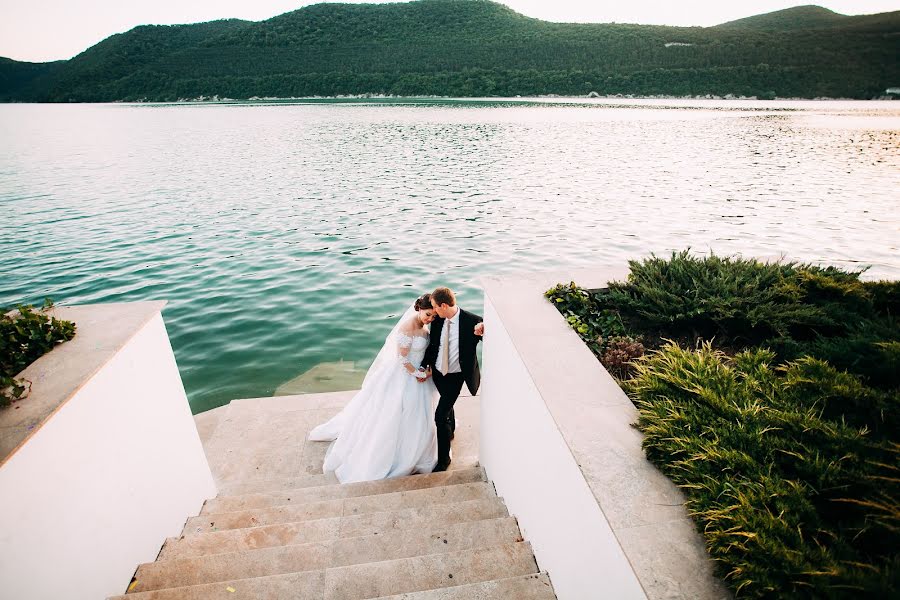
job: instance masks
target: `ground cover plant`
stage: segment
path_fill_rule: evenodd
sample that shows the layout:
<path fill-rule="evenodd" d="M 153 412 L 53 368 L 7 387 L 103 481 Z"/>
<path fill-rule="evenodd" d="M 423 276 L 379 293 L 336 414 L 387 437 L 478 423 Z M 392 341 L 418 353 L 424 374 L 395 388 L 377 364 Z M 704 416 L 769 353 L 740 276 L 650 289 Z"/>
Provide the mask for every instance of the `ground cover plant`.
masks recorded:
<path fill-rule="evenodd" d="M 637 407 L 647 457 L 685 491 L 688 506 L 725 581 L 739 598 L 810 598 L 897 597 L 900 590 L 900 440 L 898 433 L 900 331 L 896 319 L 900 301 L 898 282 L 862 282 L 858 273 L 787 262 L 769 263 L 718 256 L 698 257 L 686 252 L 631 262 L 629 279 L 593 292 L 568 283 L 547 291 L 548 297 L 622 385 Z"/>
<path fill-rule="evenodd" d="M 36 360 L 59 344 L 74 338 L 76 328 L 74 323 L 50 317 L 43 312 L 52 307 L 52 302 L 48 299 L 41 310 L 35 312 L 31 306 L 21 305 L 14 311 L 0 313 L 0 408 L 26 396 L 31 383 L 14 377 Z"/>

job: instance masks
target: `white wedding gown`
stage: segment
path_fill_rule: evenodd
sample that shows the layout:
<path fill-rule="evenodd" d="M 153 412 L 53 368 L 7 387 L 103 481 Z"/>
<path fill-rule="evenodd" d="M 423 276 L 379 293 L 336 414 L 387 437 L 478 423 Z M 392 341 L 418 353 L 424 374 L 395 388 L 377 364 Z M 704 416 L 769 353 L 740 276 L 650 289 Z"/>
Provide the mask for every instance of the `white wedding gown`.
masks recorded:
<path fill-rule="evenodd" d="M 428 334 L 409 336 L 397 331 L 391 336 L 396 347 L 390 360 L 372 366 L 361 389 L 338 415 L 310 432 L 309 439 L 313 441 L 335 441 L 328 449 L 324 462 L 323 472 L 333 471 L 341 483 L 375 480 L 419 473 L 431 473 L 437 462 L 437 447 L 433 404 L 438 392 L 430 378 L 422 384 L 402 366 L 406 358 L 416 369 L 420 365 L 429 342 Z M 400 350 L 409 350 L 404 360 Z"/>

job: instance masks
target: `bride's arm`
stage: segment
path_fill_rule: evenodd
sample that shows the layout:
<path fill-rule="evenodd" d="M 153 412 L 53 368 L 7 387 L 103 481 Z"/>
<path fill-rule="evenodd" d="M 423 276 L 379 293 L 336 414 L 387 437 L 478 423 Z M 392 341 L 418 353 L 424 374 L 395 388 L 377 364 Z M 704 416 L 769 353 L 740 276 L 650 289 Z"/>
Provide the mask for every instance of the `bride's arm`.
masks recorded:
<path fill-rule="evenodd" d="M 409 360 L 408 357 L 412 343 L 412 338 L 406 336 L 401 333 L 398 337 L 398 357 L 401 364 L 406 371 L 410 374 L 416 374 L 416 369 Z"/>

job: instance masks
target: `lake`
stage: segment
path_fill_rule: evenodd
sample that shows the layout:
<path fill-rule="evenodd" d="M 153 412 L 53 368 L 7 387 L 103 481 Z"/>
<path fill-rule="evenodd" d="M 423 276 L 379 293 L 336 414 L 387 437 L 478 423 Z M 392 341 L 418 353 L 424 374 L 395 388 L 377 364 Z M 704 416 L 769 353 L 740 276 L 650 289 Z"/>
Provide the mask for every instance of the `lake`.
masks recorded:
<path fill-rule="evenodd" d="M 550 99 L 535 102 L 445 100 L 177 104 L 163 105 L 0 105 L 0 306 L 52 300 L 67 304 L 168 299 L 163 315 L 194 413 L 238 399 L 301 390 L 305 380 L 284 385 L 324 362 L 335 373 L 352 370 L 350 383 L 373 357 L 395 319 L 415 297 L 443 283 L 457 291 L 461 306 L 481 312 L 480 276 L 571 266 L 612 264 L 689 247 L 701 253 L 777 256 L 853 269 L 868 267 L 865 278 L 900 278 L 900 102 Z"/>

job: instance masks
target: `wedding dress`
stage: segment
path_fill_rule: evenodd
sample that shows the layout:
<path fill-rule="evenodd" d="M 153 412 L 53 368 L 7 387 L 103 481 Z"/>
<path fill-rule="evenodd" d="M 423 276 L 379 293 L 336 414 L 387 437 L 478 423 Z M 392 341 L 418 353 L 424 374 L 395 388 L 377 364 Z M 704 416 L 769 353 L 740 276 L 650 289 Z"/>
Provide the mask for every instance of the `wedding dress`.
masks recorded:
<path fill-rule="evenodd" d="M 433 404 L 438 393 L 431 378 L 421 383 L 403 367 L 407 359 L 415 369 L 419 367 L 429 343 L 428 331 L 409 335 L 407 324 L 416 318 L 414 309 L 409 309 L 388 337 L 384 346 L 367 373 L 361 389 L 336 417 L 310 431 L 309 439 L 313 441 L 333 441 L 324 459 L 323 472 L 333 471 L 341 483 L 375 480 L 419 473 L 431 473 L 437 462 L 437 446 Z"/>

